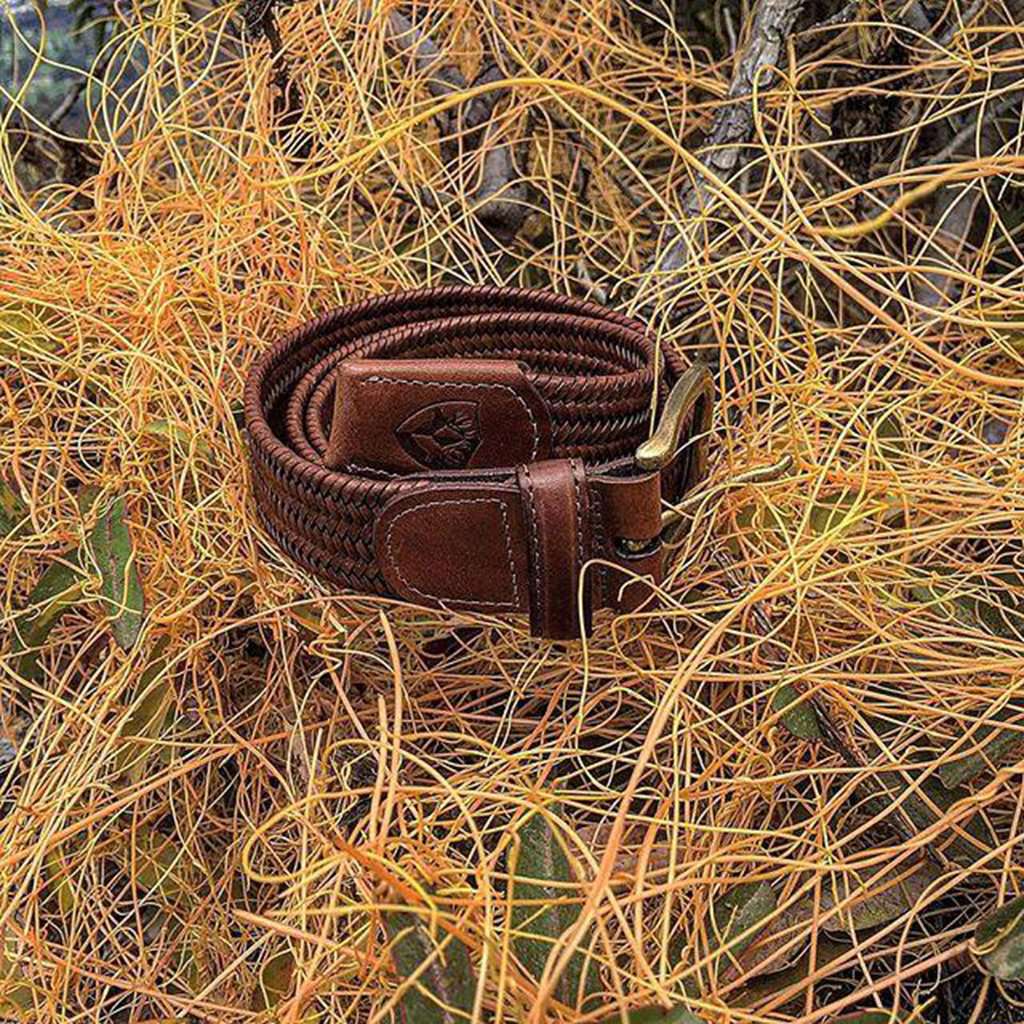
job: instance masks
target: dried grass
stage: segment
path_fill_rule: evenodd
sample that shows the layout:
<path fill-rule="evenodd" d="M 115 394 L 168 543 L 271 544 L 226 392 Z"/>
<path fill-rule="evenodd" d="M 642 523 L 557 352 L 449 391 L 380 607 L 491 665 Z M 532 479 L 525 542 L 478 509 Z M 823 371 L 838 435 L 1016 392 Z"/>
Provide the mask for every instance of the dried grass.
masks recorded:
<path fill-rule="evenodd" d="M 1018 235 L 1005 218 L 1021 182 L 1020 132 L 985 153 L 976 138 L 933 163 L 913 158 L 920 134 L 1018 88 L 1022 38 L 1003 8 L 945 10 L 946 42 L 902 29 L 870 2 L 852 26 L 798 34 L 777 81 L 756 96 L 756 145 L 745 177 L 722 191 L 686 271 L 661 277 L 644 272 L 698 165 L 692 153 L 729 83 L 730 62 L 671 31 L 642 35 L 618 4 L 451 4 L 438 0 L 418 11 L 470 81 L 501 39 L 511 85 L 495 121 L 502 141 L 528 140 L 531 215 L 513 243 L 488 240 L 465 186 L 438 157 L 436 112 L 423 71 L 387 45 L 384 15 L 362 16 L 356 4 L 299 3 L 279 17 L 287 64 L 306 101 L 291 133 L 275 129 L 273 71 L 265 43 L 240 43 L 233 10 L 158 3 L 136 9 L 86 92 L 101 164 L 81 186 L 23 191 L 2 152 L 1 305 L 33 316 L 32 336 L 1 348 L 0 468 L 31 506 L 31 529 L 3 542 L 3 630 L 12 634 L 42 567 L 85 536 L 75 492 L 89 484 L 125 496 L 147 600 L 145 634 L 130 655 L 112 645 L 95 595 L 60 620 L 42 656 L 42 682 L 25 686 L 10 648 L 0 661 L 1 723 L 20 753 L 0 792 L 0 922 L 34 1021 L 253 1020 L 386 1021 L 400 994 L 380 917 L 399 880 L 468 939 L 490 979 L 476 1020 L 570 1020 L 510 964 L 504 895 L 509 826 L 534 804 L 560 800 L 568 847 L 591 883 L 581 894 L 609 1002 L 691 1001 L 708 1022 L 816 1021 L 872 999 L 906 1014 L 938 979 L 964 964 L 971 922 L 996 896 L 1021 889 L 1020 765 L 983 771 L 934 826 L 910 832 L 899 813 L 868 802 L 865 787 L 882 780 L 909 790 L 978 744 L 977 729 L 1020 695 L 1022 642 L 955 611 L 952 595 L 990 586 L 995 604 L 1020 601 L 1005 572 L 1019 568 L 1024 511 L 1020 432 L 1022 308 Z M 588 292 L 651 314 L 665 343 L 714 358 L 719 394 L 710 482 L 666 591 L 641 614 L 602 622 L 586 646 L 533 642 L 521 622 L 473 621 L 320 590 L 265 543 L 249 508 L 238 400 L 250 361 L 284 328 L 352 297 L 446 279 L 511 282 Z M 873 863 L 912 864 L 928 852 L 945 866 L 913 912 L 856 938 L 779 993 L 751 987 L 757 966 L 711 975 L 707 909 L 739 880 L 772 882 L 782 914 L 808 894 L 820 919 L 822 897 Z M 174 702 L 143 771 L 124 772 L 119 739 L 156 641 L 164 636 Z M 940 303 L 913 296 L 925 273 L 953 265 L 932 218 L 955 181 L 996 214 L 959 254 L 959 293 Z M 812 695 L 848 749 L 793 738 L 771 701 L 787 682 Z M 890 96 L 894 113 L 852 143 L 827 136 L 837 103 Z M 995 844 L 970 867 L 947 861 L 949 835 L 979 812 L 993 827 Z M 290 949 L 297 983 L 274 1009 L 259 1011 L 260 966 Z M 817 955 L 826 937 L 797 921 L 790 952 Z M 771 483 L 732 482 L 788 455 L 793 467 Z M 906 49 L 877 81 L 877 53 L 896 37 Z M 850 171 L 850 157 L 871 160 L 870 176 Z"/>

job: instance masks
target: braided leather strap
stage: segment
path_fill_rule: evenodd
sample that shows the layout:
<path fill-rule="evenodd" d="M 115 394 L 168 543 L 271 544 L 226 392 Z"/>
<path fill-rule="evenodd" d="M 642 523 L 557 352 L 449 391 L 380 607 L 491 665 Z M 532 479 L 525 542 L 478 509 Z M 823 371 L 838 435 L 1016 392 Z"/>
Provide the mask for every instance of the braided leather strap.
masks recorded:
<path fill-rule="evenodd" d="M 633 454 L 649 433 L 653 415 L 685 368 L 676 355 L 666 351 L 660 364 L 654 341 L 640 323 L 587 302 L 532 290 L 486 287 L 444 287 L 383 296 L 331 312 L 283 337 L 256 363 L 247 382 L 245 405 L 256 507 L 265 529 L 286 554 L 325 581 L 355 591 L 392 596 L 427 605 L 491 613 L 529 613 L 533 632 L 563 639 L 586 631 L 593 607 L 633 608 L 662 575 L 661 507 L 677 500 L 703 469 L 703 437 L 679 447 L 659 470 L 639 470 Z"/>

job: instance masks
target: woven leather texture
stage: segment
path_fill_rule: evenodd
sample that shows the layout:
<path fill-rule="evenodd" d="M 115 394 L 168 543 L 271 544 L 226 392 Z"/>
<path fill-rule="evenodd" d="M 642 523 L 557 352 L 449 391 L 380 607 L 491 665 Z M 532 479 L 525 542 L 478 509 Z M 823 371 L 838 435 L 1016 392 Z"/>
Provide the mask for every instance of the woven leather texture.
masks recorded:
<path fill-rule="evenodd" d="M 329 583 L 361 592 L 389 594 L 374 548 L 374 524 L 386 505 L 395 497 L 433 485 L 439 474 L 428 472 L 395 477 L 330 470 L 325 466 L 337 368 L 348 359 L 474 358 L 516 360 L 548 408 L 551 422 L 551 458 L 580 459 L 589 473 L 614 475 L 631 472 L 633 451 L 649 435 L 654 395 L 660 402 L 685 367 L 671 351 L 658 354 L 652 337 L 642 323 L 588 302 L 538 291 L 508 288 L 453 286 L 386 295 L 332 311 L 284 336 L 254 365 L 247 383 L 245 403 L 254 496 L 261 523 L 286 555 Z M 676 480 L 665 478 L 663 491 L 674 492 Z M 514 482 L 517 467 L 508 466 L 507 478 Z"/>

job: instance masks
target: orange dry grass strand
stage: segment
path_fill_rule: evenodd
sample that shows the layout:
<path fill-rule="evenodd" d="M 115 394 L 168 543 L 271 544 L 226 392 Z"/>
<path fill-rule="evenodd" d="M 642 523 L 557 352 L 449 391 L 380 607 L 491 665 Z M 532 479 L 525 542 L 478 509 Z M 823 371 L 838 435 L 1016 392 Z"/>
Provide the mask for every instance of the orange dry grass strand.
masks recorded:
<path fill-rule="evenodd" d="M 343 162 L 333 167 L 323 167 L 303 175 L 290 176 L 276 183 L 282 185 L 313 181 L 332 170 L 355 169 L 384 145 L 418 125 L 436 118 L 440 114 L 481 95 L 507 88 L 541 86 L 551 94 L 564 90 L 591 99 L 640 124 L 650 135 L 669 148 L 697 174 L 713 183 L 715 190 L 736 206 L 738 211 L 760 223 L 781 241 L 786 237 L 781 228 L 722 182 L 692 153 L 680 146 L 664 131 L 611 97 L 604 96 L 582 85 L 531 76 L 501 79 L 458 91 L 427 107 L 406 121 L 394 125 Z M 1005 377 L 984 373 L 962 364 L 929 345 L 865 295 L 794 239 L 789 237 L 793 252 L 809 262 L 837 287 L 887 327 L 901 336 L 934 362 L 979 383 L 1024 389 L 1024 377 Z M 810 229 L 819 237 L 858 237 L 882 226 L 904 209 L 948 182 L 962 178 L 966 169 L 957 167 L 905 194 L 897 204 L 865 224 L 840 229 L 830 228 Z M 1008 162 L 1011 169 L 1021 166 L 1017 159 Z M 987 173 L 997 174 L 1001 171 L 997 168 L 987 168 Z M 853 276 L 867 280 L 854 269 Z M 562 106 L 572 114 L 572 107 Z"/>
<path fill-rule="evenodd" d="M 298 127 L 314 154 L 304 161 L 274 118 L 268 44 L 241 39 L 229 7 L 139 6 L 91 74 L 84 105 L 97 162 L 74 187 L 32 176 L 7 139 L 0 149 L 0 473 L 30 505 L 30 529 L 0 541 L 3 634 L 11 633 L 44 566 L 84 542 L 94 518 L 77 508 L 84 485 L 124 496 L 147 599 L 146 632 L 129 654 L 112 647 L 93 579 L 44 642 L 39 681 L 24 686 L 8 645 L 0 649 L 0 727 L 19 750 L 14 774 L 0 780 L 0 935 L 42 1020 L 193 1017 L 222 1024 L 265 1018 L 364 1021 L 386 1018 L 402 998 L 381 915 L 404 908 L 467 942 L 484 964 L 472 1019 L 598 1020 L 625 1006 L 692 1002 L 709 1024 L 809 1024 L 873 1002 L 912 1018 L 917 987 L 938 986 L 959 966 L 975 915 L 1022 890 L 1019 748 L 985 769 L 910 837 L 893 828 L 896 811 L 965 755 L 987 755 L 985 728 L 1021 730 L 1022 643 L 962 614 L 971 597 L 1020 601 L 1015 574 L 1022 533 L 1020 229 L 1011 220 L 1021 179 L 1019 127 L 1003 116 L 998 139 L 927 140 L 1012 98 L 1022 53 L 1017 28 L 994 5 L 961 27 L 968 4 L 947 9 L 948 41 L 902 30 L 870 3 L 853 26 L 795 36 L 778 74 L 758 81 L 745 172 L 723 183 L 710 178 L 700 141 L 730 91 L 730 26 L 641 22 L 620 4 L 401 4 L 470 83 L 499 54 L 501 80 L 431 99 L 430 74 L 387 42 L 386 11 L 302 1 L 277 13 L 287 66 L 304 92 Z M 534 642 L 520 623 L 421 610 L 321 588 L 268 547 L 251 515 L 237 405 L 247 366 L 281 331 L 330 306 L 385 290 L 450 280 L 544 285 L 646 310 L 662 344 L 714 360 L 718 398 L 711 478 L 683 509 L 693 520 L 668 577 L 641 612 L 601 621 L 585 647 Z M 540 980 L 524 973 L 506 920 L 516 822 L 540 806 L 586 884 L 558 898 L 583 910 Z M 746 880 L 771 884 L 781 918 L 811 894 L 814 968 L 773 994 L 756 963 L 717 978 L 708 907 Z M 438 114 L 498 94 L 493 138 L 520 150 L 528 216 L 514 241 L 488 239 L 474 182 L 439 157 Z M 851 895 L 881 863 L 907 873 L 926 849 L 967 837 L 971 820 L 990 823 L 995 839 L 970 868 L 954 864 L 903 916 L 875 931 L 843 936 L 843 956 L 825 965 L 820 955 L 842 910 L 819 907 L 823 894 Z M 166 638 L 171 712 L 137 779 L 117 768 L 141 679 L 158 638 Z M 774 701 L 784 685 L 812 694 L 860 761 L 791 736 Z M 574 949 L 586 947 L 598 964 L 605 1003 L 582 1014 L 549 998 Z M 647 273 L 664 225 L 687 232 L 688 262 L 672 276 Z M 292 985 L 271 1011 L 261 1005 L 261 970 L 276 957 L 291 958 Z M 948 200 L 964 189 L 979 202 L 977 229 L 958 241 Z M 709 208 L 687 219 L 682 196 L 698 181 L 708 186 Z M 864 804 L 864 785 L 887 778 L 896 790 L 882 809 Z M 851 122 L 841 112 L 866 99 L 891 120 Z M 14 93 L 31 128 L 49 114 L 20 86 Z M 930 299 L 924 281 L 946 281 L 949 301 Z M 26 56 L 25 71 L 54 63 L 41 49 Z M 12 343 L 10 310 L 29 318 Z M 153 837 L 172 851 L 153 867 Z"/>

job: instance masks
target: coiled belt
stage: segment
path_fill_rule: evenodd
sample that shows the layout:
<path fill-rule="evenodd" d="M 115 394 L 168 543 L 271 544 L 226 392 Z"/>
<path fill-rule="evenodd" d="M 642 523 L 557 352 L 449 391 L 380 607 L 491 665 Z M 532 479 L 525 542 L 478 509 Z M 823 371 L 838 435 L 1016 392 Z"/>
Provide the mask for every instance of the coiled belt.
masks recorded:
<path fill-rule="evenodd" d="M 331 312 L 283 337 L 256 363 L 246 384 L 245 407 L 256 508 L 266 531 L 288 556 L 330 584 L 425 605 L 490 614 L 527 613 L 534 634 L 565 640 L 589 629 L 593 608 L 634 609 L 662 578 L 673 505 L 703 475 L 711 408 L 710 378 L 704 368 L 686 367 L 673 352 L 660 353 L 642 324 L 588 302 L 532 290 L 486 287 L 443 287 L 383 296 Z M 653 436 L 649 428 L 656 410 L 661 416 Z"/>

